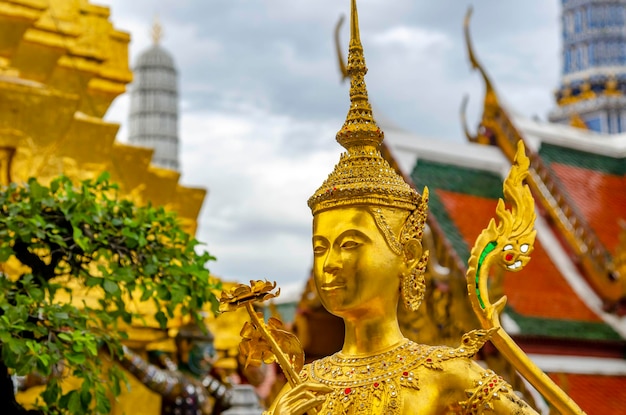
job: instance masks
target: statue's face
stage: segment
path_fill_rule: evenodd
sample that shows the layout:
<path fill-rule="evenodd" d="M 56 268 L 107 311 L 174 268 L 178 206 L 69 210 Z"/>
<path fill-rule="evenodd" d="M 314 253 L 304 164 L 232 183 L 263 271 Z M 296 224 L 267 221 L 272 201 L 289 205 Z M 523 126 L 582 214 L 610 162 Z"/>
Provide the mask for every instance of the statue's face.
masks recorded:
<path fill-rule="evenodd" d="M 378 315 L 396 309 L 399 293 L 399 277 L 406 267 L 403 258 L 393 253 L 389 247 L 371 215 L 366 208 L 353 207 L 332 209 L 315 214 L 313 222 L 314 277 L 321 302 L 328 311 L 340 317 L 357 318 Z"/>

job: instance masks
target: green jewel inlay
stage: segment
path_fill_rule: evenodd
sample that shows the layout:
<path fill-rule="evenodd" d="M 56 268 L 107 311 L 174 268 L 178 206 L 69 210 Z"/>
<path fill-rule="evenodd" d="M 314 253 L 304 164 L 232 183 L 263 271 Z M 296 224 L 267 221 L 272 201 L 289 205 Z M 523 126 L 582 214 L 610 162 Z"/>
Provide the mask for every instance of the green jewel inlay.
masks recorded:
<path fill-rule="evenodd" d="M 493 251 L 497 245 L 497 242 L 491 241 L 485 248 L 482 252 L 479 259 L 475 279 L 475 288 L 479 303 L 482 309 L 485 309 L 485 305 L 480 292 L 479 287 L 479 277 L 481 268 L 487 255 Z"/>

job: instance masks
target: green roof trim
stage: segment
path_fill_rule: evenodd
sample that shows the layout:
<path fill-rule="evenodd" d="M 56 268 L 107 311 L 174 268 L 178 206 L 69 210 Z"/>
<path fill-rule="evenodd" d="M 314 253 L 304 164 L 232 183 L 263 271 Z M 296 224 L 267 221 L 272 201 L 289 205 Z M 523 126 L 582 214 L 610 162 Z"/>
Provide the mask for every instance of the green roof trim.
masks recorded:
<path fill-rule="evenodd" d="M 503 179 L 497 174 L 492 172 L 476 169 L 467 168 L 446 164 L 422 160 L 419 159 L 411 175 L 414 183 L 420 187 L 427 186 L 431 188 L 441 189 L 464 194 L 493 199 L 499 199 L 502 195 Z"/>
<path fill-rule="evenodd" d="M 497 199 L 502 196 L 502 179 L 496 174 L 490 172 L 439 163 L 428 161 L 419 160 L 410 175 L 418 189 L 427 186 L 431 189 L 429 196 L 429 213 L 434 216 L 451 243 L 456 252 L 463 261 L 468 261 L 470 254 L 470 248 L 465 241 L 455 223 L 449 215 L 437 193 L 438 189 L 492 199 Z"/>
<path fill-rule="evenodd" d="M 543 337 L 594 340 L 623 340 L 623 338 L 607 324 L 600 322 L 589 322 L 570 320 L 562 320 L 524 316 L 518 313 L 511 307 L 507 305 L 505 311 L 518 325 L 522 333 L 528 335 L 534 335 Z"/>
<path fill-rule="evenodd" d="M 542 159 L 549 164 L 556 163 L 593 170 L 609 174 L 621 176 L 626 175 L 626 158 L 618 158 L 600 155 L 546 143 L 542 143 L 539 153 Z"/>
<path fill-rule="evenodd" d="M 470 255 L 470 248 L 467 244 L 456 226 L 456 224 L 448 214 L 444 206 L 436 191 L 429 192 L 429 214 L 434 215 L 436 219 L 443 231 L 447 236 L 449 241 L 452 245 L 454 250 L 465 263 L 468 260 Z"/>

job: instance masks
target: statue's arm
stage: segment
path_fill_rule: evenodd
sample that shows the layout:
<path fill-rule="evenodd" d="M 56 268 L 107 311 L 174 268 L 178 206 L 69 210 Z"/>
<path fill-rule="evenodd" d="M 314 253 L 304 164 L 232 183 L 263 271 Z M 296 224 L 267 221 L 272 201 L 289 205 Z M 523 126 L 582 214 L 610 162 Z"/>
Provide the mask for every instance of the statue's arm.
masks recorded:
<path fill-rule="evenodd" d="M 459 403 L 461 413 L 469 415 L 486 414 L 492 413 L 505 415 L 515 415 L 538 414 L 535 410 L 516 394 L 512 387 L 500 376 L 491 370 L 485 370 L 475 362 L 470 362 L 469 388 L 465 388 L 464 392 L 467 398 Z"/>
<path fill-rule="evenodd" d="M 174 372 L 163 370 L 149 363 L 140 356 L 133 352 L 129 348 L 125 347 L 123 349 L 124 352 L 121 361 L 122 366 L 134 376 L 143 384 L 147 387 L 165 398 L 169 398 L 173 399 L 179 396 L 184 386 L 181 377 Z"/>
<path fill-rule="evenodd" d="M 222 407 L 229 407 L 231 396 L 227 387 L 219 380 L 208 374 L 203 377 L 200 381 L 188 378 L 179 372 L 161 369 L 156 366 L 149 363 L 144 359 L 124 346 L 124 354 L 121 362 L 123 367 L 127 370 L 148 388 L 159 394 L 166 399 L 173 400 L 180 396 L 184 389 L 189 393 L 191 388 L 199 396 L 207 393 L 218 401 Z"/>
<path fill-rule="evenodd" d="M 515 415 L 538 414 L 534 409 L 523 400 L 516 395 L 513 391 L 509 390 L 502 395 L 498 401 L 494 401 L 493 405 L 495 413 L 500 414 Z"/>

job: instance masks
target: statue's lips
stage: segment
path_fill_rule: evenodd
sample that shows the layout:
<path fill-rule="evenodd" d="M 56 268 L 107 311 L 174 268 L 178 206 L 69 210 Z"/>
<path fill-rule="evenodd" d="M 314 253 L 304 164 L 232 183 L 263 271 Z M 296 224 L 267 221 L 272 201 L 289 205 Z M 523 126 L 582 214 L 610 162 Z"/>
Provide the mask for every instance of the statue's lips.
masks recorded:
<path fill-rule="evenodd" d="M 341 283 L 331 283 L 329 284 L 324 284 L 321 286 L 321 290 L 324 291 L 330 291 L 345 288 L 345 284 Z"/>

